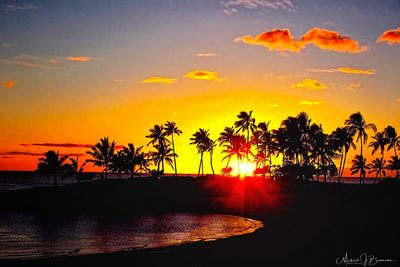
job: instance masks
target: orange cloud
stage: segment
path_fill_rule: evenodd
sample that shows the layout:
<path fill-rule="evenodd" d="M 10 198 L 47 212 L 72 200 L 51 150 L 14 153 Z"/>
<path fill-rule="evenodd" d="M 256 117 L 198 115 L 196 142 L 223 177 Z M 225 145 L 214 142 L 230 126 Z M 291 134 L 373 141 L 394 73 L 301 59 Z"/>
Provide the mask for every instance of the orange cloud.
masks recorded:
<path fill-rule="evenodd" d="M 167 84 L 171 84 L 176 82 L 176 79 L 172 78 L 163 77 L 157 76 L 151 76 L 153 77 L 149 77 L 141 81 L 142 84 L 158 83 Z"/>
<path fill-rule="evenodd" d="M 223 80 L 219 77 L 219 76 L 217 72 L 215 72 L 208 70 L 196 70 L 186 73 L 183 77 L 185 78 L 199 80 L 219 81 Z"/>
<path fill-rule="evenodd" d="M 260 34 L 255 37 L 248 35 L 237 37 L 233 42 L 242 42 L 246 44 L 254 45 L 258 45 L 266 47 L 270 50 L 285 51 L 296 52 L 300 52 L 304 45 L 299 41 L 294 38 L 291 34 L 289 29 L 286 28 L 281 30 L 279 29 L 274 29 L 268 32 L 264 32 Z"/>
<path fill-rule="evenodd" d="M 4 87 L 9 89 L 13 88 L 16 84 L 16 82 L 12 80 L 5 82 L 3 84 Z"/>
<path fill-rule="evenodd" d="M 68 56 L 70 57 L 66 57 L 65 60 L 75 62 L 88 62 L 93 61 L 96 59 L 91 57 L 85 56 Z"/>
<path fill-rule="evenodd" d="M 377 43 L 381 42 L 385 42 L 389 44 L 389 45 L 400 44 L 400 27 L 396 29 L 387 30 L 377 39 Z"/>
<path fill-rule="evenodd" d="M 340 33 L 324 29 L 316 28 L 311 29 L 298 40 L 292 36 L 289 29 L 285 28 L 286 29 L 273 29 L 272 31 L 264 32 L 254 37 L 247 35 L 235 38 L 233 42 L 241 42 L 252 45 L 258 45 L 266 47 L 270 50 L 276 50 L 281 52 L 288 51 L 297 53 L 304 49 L 308 44 L 312 44 L 321 49 L 339 52 L 357 53 L 366 51 L 369 46 L 360 46 L 359 42 L 349 37 L 340 35 Z"/>
<path fill-rule="evenodd" d="M 304 101 L 301 101 L 297 104 L 301 105 L 305 105 L 310 106 L 322 104 L 321 103 L 320 101 L 306 100 L 302 100 Z"/>
<path fill-rule="evenodd" d="M 324 50 L 328 50 L 340 52 L 357 53 L 366 51 L 369 48 L 366 46 L 360 46 L 359 42 L 347 36 L 343 36 L 339 33 L 334 31 L 326 30 L 328 29 L 313 28 L 304 35 L 301 40 L 304 44 L 312 44 Z"/>
<path fill-rule="evenodd" d="M 316 80 L 312 79 L 304 79 L 304 80 L 293 85 L 292 84 L 292 88 L 308 88 L 314 90 L 322 90 L 326 88 L 327 86 L 324 84 Z"/>
<path fill-rule="evenodd" d="M 350 74 L 355 74 L 372 75 L 376 74 L 376 71 L 372 69 L 358 69 L 347 67 L 338 67 L 340 68 L 325 69 L 311 68 L 307 69 L 307 71 L 314 72 L 334 73 L 336 72 Z"/>

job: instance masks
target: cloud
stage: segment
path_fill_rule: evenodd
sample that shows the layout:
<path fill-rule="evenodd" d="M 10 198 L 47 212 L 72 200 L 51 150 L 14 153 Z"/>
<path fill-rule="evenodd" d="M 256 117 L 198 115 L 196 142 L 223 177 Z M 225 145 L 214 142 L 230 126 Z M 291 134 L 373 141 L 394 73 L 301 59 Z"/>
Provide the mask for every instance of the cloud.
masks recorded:
<path fill-rule="evenodd" d="M 32 68 L 49 69 L 58 67 L 61 62 L 58 57 L 40 57 L 32 55 L 24 54 L 23 55 L 19 55 L 14 57 L 10 59 L 5 59 L 0 62 L 7 64 L 16 65 L 17 65 L 25 67 Z"/>
<path fill-rule="evenodd" d="M 33 4 L 25 3 L 18 3 L 18 5 L 16 1 L 13 2 L 15 3 L 5 4 L 0 6 L 1 11 L 2 10 L 9 11 L 24 11 L 35 10 L 39 9 L 39 7 Z"/>
<path fill-rule="evenodd" d="M 75 62 L 88 62 L 95 61 L 96 59 L 92 57 L 86 56 L 71 56 L 63 58 L 68 61 Z"/>
<path fill-rule="evenodd" d="M 294 11 L 296 8 L 294 4 L 293 4 L 291 0 L 230 0 L 228 1 L 221 1 L 220 3 L 224 6 L 224 10 L 223 10 L 225 14 L 230 15 L 239 11 L 238 8 L 253 9 L 257 9 L 259 8 L 276 10 L 283 9 L 281 10 Z"/>
<path fill-rule="evenodd" d="M 52 147 L 72 148 L 90 148 L 94 145 L 90 144 L 86 144 L 68 143 L 34 143 L 30 144 L 19 144 L 22 146 L 26 147 L 33 146 Z M 120 150 L 118 149 L 122 149 L 125 147 L 122 145 L 115 145 L 115 149 Z"/>
<path fill-rule="evenodd" d="M 274 29 L 270 31 L 261 33 L 255 37 L 248 35 L 241 36 L 234 39 L 234 42 L 242 42 L 251 45 L 258 45 L 266 47 L 270 50 L 276 50 L 280 52 L 285 51 L 296 53 L 298 53 L 308 45 L 312 44 L 323 50 L 339 52 L 357 53 L 366 51 L 369 46 L 361 46 L 358 41 L 347 36 L 343 36 L 337 32 L 324 29 L 316 28 L 311 29 L 298 40 L 293 36 L 291 34 L 289 29 L 285 28 L 286 29 Z"/>
<path fill-rule="evenodd" d="M 5 82 L 4 81 L 3 86 L 8 89 L 9 89 L 13 88 L 16 84 L 16 82 L 12 80 L 9 81 Z"/>
<path fill-rule="evenodd" d="M 0 156 L 4 157 L 17 156 L 35 156 L 33 157 L 44 156 L 45 151 L 44 153 L 37 152 L 19 151 L 10 151 L 8 152 L 0 153 Z M 87 154 L 77 153 L 60 153 L 59 156 L 84 156 Z"/>
<path fill-rule="evenodd" d="M 366 51 L 368 48 L 368 46 L 360 46 L 359 42 L 347 36 L 343 36 L 339 33 L 334 31 L 326 30 L 328 29 L 313 28 L 304 35 L 301 40 L 304 44 L 312 44 L 320 48 L 320 49 L 340 52 L 357 53 Z"/>
<path fill-rule="evenodd" d="M 321 103 L 320 101 L 307 100 L 303 100 L 298 103 L 300 105 L 305 105 L 310 106 L 322 104 Z"/>
<path fill-rule="evenodd" d="M 286 28 L 281 30 L 279 29 L 274 29 L 268 32 L 264 32 L 254 37 L 247 35 L 235 38 L 234 43 L 242 42 L 251 45 L 256 45 L 263 46 L 269 49 L 269 51 L 273 50 L 282 51 L 299 52 L 303 49 L 304 45 L 292 36 L 289 29 Z"/>
<path fill-rule="evenodd" d="M 217 56 L 215 53 L 211 52 L 200 52 L 195 55 L 198 57 L 213 57 Z"/>
<path fill-rule="evenodd" d="M 304 80 L 293 85 L 292 84 L 292 88 L 308 88 L 314 90 L 322 90 L 328 87 L 326 85 L 322 83 L 317 80 L 313 79 L 304 79 Z"/>
<path fill-rule="evenodd" d="M 340 72 L 338 73 L 354 74 L 373 75 L 377 74 L 375 73 L 377 72 L 373 69 L 358 69 L 347 67 L 341 67 L 337 68 L 327 69 L 311 68 L 307 69 L 307 71 L 312 72 L 334 73 Z"/>
<path fill-rule="evenodd" d="M 400 44 L 400 27 L 396 29 L 391 29 L 386 31 L 377 39 L 376 43 L 385 42 L 389 44 L 389 45 Z"/>
<path fill-rule="evenodd" d="M 221 81 L 222 80 L 219 76 L 217 72 L 215 72 L 208 70 L 196 70 L 186 73 L 183 77 L 185 78 L 199 80 L 217 81 Z"/>
<path fill-rule="evenodd" d="M 360 83 L 356 82 L 352 82 L 345 86 L 344 90 L 352 92 L 354 92 L 360 89 L 361 85 Z"/>
<path fill-rule="evenodd" d="M 140 83 L 145 84 L 155 83 L 170 84 L 174 83 L 178 80 L 177 79 L 164 77 L 156 76 L 151 76 L 153 77 L 149 77 L 141 81 Z"/>

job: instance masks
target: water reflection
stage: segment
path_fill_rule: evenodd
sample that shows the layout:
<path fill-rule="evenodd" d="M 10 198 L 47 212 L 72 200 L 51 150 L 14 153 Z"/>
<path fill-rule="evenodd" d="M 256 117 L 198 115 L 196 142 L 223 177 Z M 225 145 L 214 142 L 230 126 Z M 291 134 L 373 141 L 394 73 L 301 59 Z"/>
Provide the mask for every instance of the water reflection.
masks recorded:
<path fill-rule="evenodd" d="M 258 221 L 236 216 L 216 214 L 207 214 L 199 215 L 183 213 L 176 213 L 160 215 L 149 215 L 138 218 L 124 219 L 102 219 L 88 216 L 52 217 L 28 214 L 15 214 L 0 214 L 0 258 L 30 258 L 45 257 L 72 254 L 89 254 L 165 246 L 202 240 L 207 241 L 250 233 L 261 227 L 262 223 Z"/>

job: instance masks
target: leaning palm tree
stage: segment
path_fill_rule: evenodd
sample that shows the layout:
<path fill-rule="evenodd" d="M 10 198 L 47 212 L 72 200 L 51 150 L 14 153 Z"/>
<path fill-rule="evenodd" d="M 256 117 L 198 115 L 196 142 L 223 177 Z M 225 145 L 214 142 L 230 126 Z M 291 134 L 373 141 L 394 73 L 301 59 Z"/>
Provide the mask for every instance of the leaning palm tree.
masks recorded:
<path fill-rule="evenodd" d="M 387 150 L 393 149 L 394 153 L 394 155 L 397 159 L 397 147 L 399 146 L 400 142 L 400 135 L 397 135 L 397 133 L 394 127 L 390 126 L 387 126 L 384 130 L 385 135 L 388 140 L 388 145 Z M 397 168 L 396 171 L 396 177 L 399 177 L 399 168 Z"/>
<path fill-rule="evenodd" d="M 101 141 L 91 147 L 91 151 L 87 151 L 86 154 L 90 155 L 93 159 L 88 159 L 85 161 L 93 163 L 94 166 L 103 167 L 103 173 L 102 178 L 107 179 L 108 177 L 108 172 L 110 169 L 115 148 L 115 141 L 110 142 L 108 137 L 105 137 L 99 140 Z"/>
<path fill-rule="evenodd" d="M 354 159 L 352 161 L 352 166 L 350 170 L 352 175 L 359 173 L 360 173 L 360 184 L 365 182 L 365 178 L 366 172 L 369 168 L 370 167 L 366 164 L 366 160 L 363 156 L 359 155 L 356 155 Z"/>
<path fill-rule="evenodd" d="M 209 130 L 201 129 L 201 128 L 197 131 L 196 131 L 190 139 L 190 143 L 191 145 L 195 145 L 200 155 L 200 161 L 198 173 L 198 178 L 200 175 L 200 171 L 202 171 L 202 175 L 204 175 L 204 169 L 203 156 L 204 152 L 207 152 L 209 147 L 209 139 L 210 141 L 209 134 Z"/>
<path fill-rule="evenodd" d="M 373 160 L 369 166 L 370 169 L 368 173 L 374 173 L 376 174 L 374 182 L 375 184 L 378 178 L 382 179 L 382 175 L 386 177 L 386 173 L 385 169 L 386 169 L 385 163 L 386 163 L 384 159 L 380 158 L 377 158 Z"/>
<path fill-rule="evenodd" d="M 213 140 L 209 138 L 208 140 L 207 151 L 209 152 L 210 158 L 210 165 L 213 175 L 215 175 L 215 172 L 213 166 L 213 156 L 214 148 L 216 145 L 216 141 Z"/>
<path fill-rule="evenodd" d="M 80 182 L 83 171 L 86 164 L 86 162 L 83 162 L 83 164 L 79 165 L 79 156 L 78 156 L 74 159 L 75 158 L 70 158 L 71 172 L 75 179 L 78 183 Z"/>
<path fill-rule="evenodd" d="M 219 138 L 218 137 L 219 146 L 223 146 L 226 147 L 231 144 L 232 144 L 232 139 L 236 136 L 235 132 L 234 127 L 225 127 L 223 132 L 221 132 Z M 230 161 L 230 157 L 227 158 L 227 163 L 225 168 L 228 168 Z"/>
<path fill-rule="evenodd" d="M 332 132 L 331 137 L 332 142 L 334 147 L 338 147 L 339 148 L 341 157 L 339 167 L 338 175 L 340 180 L 342 179 L 347 157 L 348 152 L 351 146 L 354 150 L 356 147 L 353 141 L 353 137 L 349 131 L 348 128 L 344 127 L 339 127 L 334 131 Z"/>
<path fill-rule="evenodd" d="M 167 121 L 167 123 L 165 125 L 165 132 L 166 136 L 171 136 L 172 145 L 173 153 L 176 154 L 175 149 L 174 138 L 174 134 L 178 135 L 178 136 L 182 134 L 183 132 L 177 127 L 175 122 L 173 122 Z M 177 172 L 176 157 L 174 156 L 174 164 L 175 176 L 177 176 Z"/>
<path fill-rule="evenodd" d="M 234 124 L 237 129 L 236 133 L 238 133 L 240 131 L 247 131 L 247 142 L 249 142 L 250 136 L 250 131 L 254 132 L 256 129 L 255 120 L 252 116 L 252 111 L 251 111 L 248 113 L 244 111 L 241 111 L 237 116 L 238 119 Z"/>
<path fill-rule="evenodd" d="M 57 178 L 58 174 L 62 174 L 65 175 L 69 172 L 71 168 L 70 164 L 64 162 L 68 159 L 68 155 L 60 156 L 58 152 L 59 151 L 55 152 L 54 150 L 48 150 L 44 155 L 44 157 L 40 158 L 39 157 L 39 162 L 37 166 L 37 170 L 36 171 L 40 173 L 49 174 L 53 175 L 54 181 L 54 186 L 57 186 Z"/>

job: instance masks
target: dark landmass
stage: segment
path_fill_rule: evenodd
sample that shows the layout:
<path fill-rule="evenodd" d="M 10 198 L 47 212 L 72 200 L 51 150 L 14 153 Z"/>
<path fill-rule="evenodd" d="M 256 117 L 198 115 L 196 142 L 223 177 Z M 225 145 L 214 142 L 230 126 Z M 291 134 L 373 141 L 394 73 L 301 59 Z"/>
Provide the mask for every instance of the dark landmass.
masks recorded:
<path fill-rule="evenodd" d="M 120 180 L 94 181 L 58 187 L 36 188 L 11 192 L 0 192 L 0 212 L 13 211 L 26 211 L 47 214 L 94 214 L 100 216 L 139 216 L 146 213 L 179 212 L 219 213 L 234 214 L 261 220 L 265 227 L 252 234 L 224 239 L 211 242 L 200 242 L 170 247 L 95 255 L 82 255 L 33 260 L 15 261 L 0 261 L 1 266 L 141 266 L 230 266 L 339 266 L 334 262 L 337 258 L 341 259 L 345 254 L 354 259 L 365 253 L 380 259 L 392 259 L 398 261 L 388 263 L 378 262 L 375 266 L 395 266 L 400 260 L 398 244 L 400 221 L 399 217 L 400 185 L 399 180 L 387 180 L 375 185 L 342 184 L 310 182 L 276 182 L 260 178 L 250 178 L 243 181 L 234 178 L 210 177 L 195 179 L 187 177 L 169 177 L 164 179 L 140 178 Z"/>

